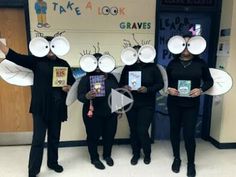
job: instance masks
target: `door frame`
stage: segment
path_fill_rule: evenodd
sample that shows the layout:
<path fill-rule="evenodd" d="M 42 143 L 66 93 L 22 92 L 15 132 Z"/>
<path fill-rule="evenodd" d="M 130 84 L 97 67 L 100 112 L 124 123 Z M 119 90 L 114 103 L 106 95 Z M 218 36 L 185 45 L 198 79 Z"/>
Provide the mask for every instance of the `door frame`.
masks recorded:
<path fill-rule="evenodd" d="M 156 33 L 155 40 L 155 48 L 158 49 L 158 43 L 159 25 L 160 14 L 163 13 L 169 12 L 174 13 L 174 12 L 178 13 L 182 12 L 183 13 L 208 13 L 212 21 L 212 27 L 211 25 L 212 30 L 210 38 L 211 40 L 209 47 L 209 53 L 208 66 L 213 68 L 216 67 L 217 55 L 216 57 L 218 43 L 220 26 L 221 14 L 222 0 L 216 0 L 214 1 L 214 5 L 208 7 L 200 6 L 197 7 L 195 6 L 172 5 L 164 5 L 162 4 L 162 0 L 157 0 L 156 7 L 156 28 L 155 35 Z M 210 141 L 210 133 L 211 119 L 212 101 L 213 97 L 209 96 L 205 96 L 202 120 L 202 127 L 201 138 L 205 140 Z M 155 127 L 153 125 L 152 130 L 152 138 L 154 141 Z"/>

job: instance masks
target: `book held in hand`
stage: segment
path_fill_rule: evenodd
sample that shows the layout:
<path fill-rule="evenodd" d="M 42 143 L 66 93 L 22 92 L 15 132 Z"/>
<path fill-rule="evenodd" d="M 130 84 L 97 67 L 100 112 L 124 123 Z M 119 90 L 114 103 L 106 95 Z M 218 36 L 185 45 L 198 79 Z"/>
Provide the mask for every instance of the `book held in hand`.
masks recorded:
<path fill-rule="evenodd" d="M 90 89 L 96 92 L 96 97 L 101 97 L 105 96 L 105 79 L 104 75 L 93 75 L 95 76 L 90 76 Z"/>
<path fill-rule="evenodd" d="M 68 68 L 69 67 L 53 67 L 53 75 L 52 86 L 55 87 L 62 87 L 67 85 Z"/>
<path fill-rule="evenodd" d="M 141 86 L 141 71 L 130 71 L 129 74 L 128 84 L 131 88 L 133 90 L 138 90 Z"/>
<path fill-rule="evenodd" d="M 189 80 L 178 80 L 178 86 L 179 96 L 182 97 L 188 97 L 190 96 L 191 86 L 191 81 Z"/>

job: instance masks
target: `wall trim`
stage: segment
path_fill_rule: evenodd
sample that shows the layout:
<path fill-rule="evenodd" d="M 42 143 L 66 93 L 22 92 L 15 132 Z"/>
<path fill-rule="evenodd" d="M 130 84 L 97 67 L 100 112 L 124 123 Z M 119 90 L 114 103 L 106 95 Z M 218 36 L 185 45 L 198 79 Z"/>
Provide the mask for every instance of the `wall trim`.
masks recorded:
<path fill-rule="evenodd" d="M 215 138 L 209 137 L 209 142 L 210 142 L 216 147 L 219 149 L 236 149 L 236 142 L 228 143 L 221 143 L 214 139 Z"/>

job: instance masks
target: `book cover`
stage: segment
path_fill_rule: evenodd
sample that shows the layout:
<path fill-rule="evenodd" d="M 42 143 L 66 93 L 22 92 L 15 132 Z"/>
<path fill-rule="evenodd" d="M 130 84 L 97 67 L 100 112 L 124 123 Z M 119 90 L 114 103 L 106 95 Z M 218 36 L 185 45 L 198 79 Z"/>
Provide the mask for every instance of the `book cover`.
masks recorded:
<path fill-rule="evenodd" d="M 179 96 L 182 97 L 188 97 L 190 96 L 191 86 L 191 81 L 189 80 L 178 80 L 178 86 Z"/>
<path fill-rule="evenodd" d="M 90 89 L 95 91 L 96 93 L 96 97 L 101 97 L 105 96 L 105 79 L 104 75 L 93 75 L 95 76 L 90 76 Z"/>
<path fill-rule="evenodd" d="M 62 87 L 67 85 L 68 68 L 69 67 L 53 67 L 53 73 L 52 86 L 55 87 Z"/>
<path fill-rule="evenodd" d="M 138 90 L 141 86 L 141 71 L 131 71 L 130 70 L 129 75 L 128 79 L 129 77 L 128 82 L 128 83 L 132 90 Z"/>

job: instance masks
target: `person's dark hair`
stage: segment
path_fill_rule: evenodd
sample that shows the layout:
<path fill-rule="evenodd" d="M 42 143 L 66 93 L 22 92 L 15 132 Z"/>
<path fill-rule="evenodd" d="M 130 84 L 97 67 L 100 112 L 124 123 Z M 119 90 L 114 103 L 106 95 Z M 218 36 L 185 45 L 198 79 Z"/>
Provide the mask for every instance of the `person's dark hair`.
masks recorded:
<path fill-rule="evenodd" d="M 98 61 L 99 59 L 102 55 L 101 53 L 100 53 L 96 53 L 92 55 L 97 59 Z"/>
<path fill-rule="evenodd" d="M 53 41 L 51 40 L 55 37 L 51 36 L 46 36 L 44 37 L 47 41 L 51 42 L 49 41 Z"/>
<path fill-rule="evenodd" d="M 132 47 L 136 50 L 138 50 L 142 47 L 140 45 L 136 45 Z"/>

